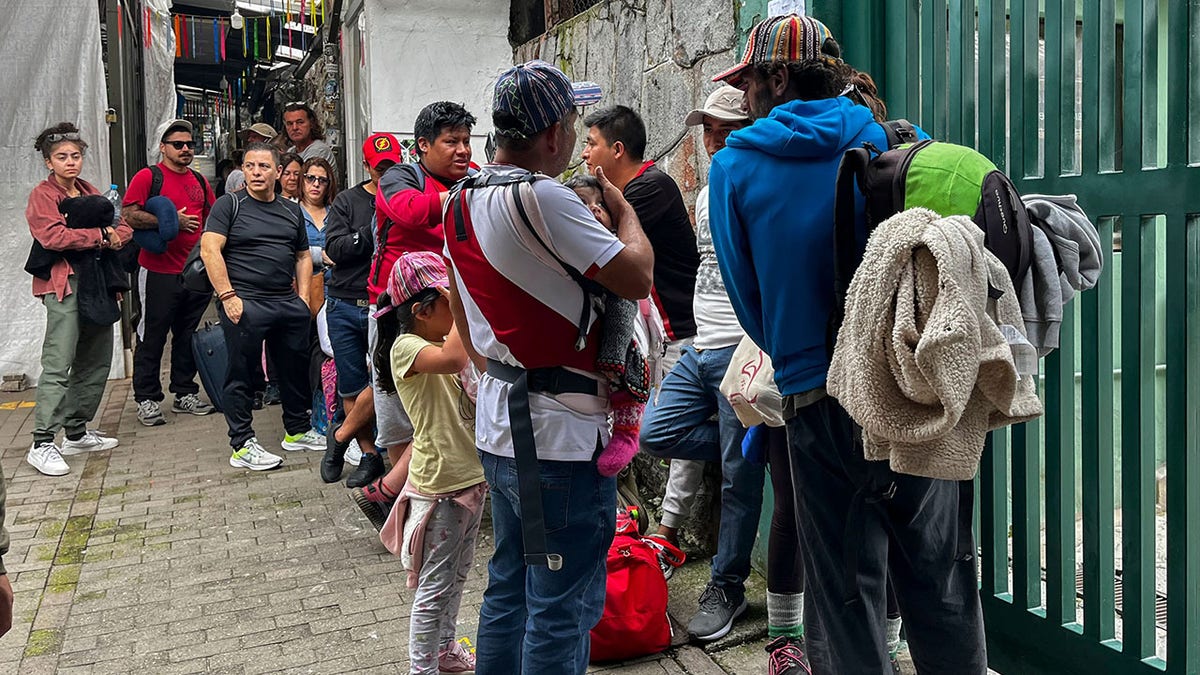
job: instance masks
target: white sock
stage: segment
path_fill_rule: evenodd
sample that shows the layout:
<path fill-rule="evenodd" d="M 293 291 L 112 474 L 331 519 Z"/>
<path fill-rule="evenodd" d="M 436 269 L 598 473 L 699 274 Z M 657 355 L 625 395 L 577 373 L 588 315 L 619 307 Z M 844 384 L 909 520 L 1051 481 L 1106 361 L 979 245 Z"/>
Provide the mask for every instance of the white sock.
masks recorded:
<path fill-rule="evenodd" d="M 767 596 L 768 627 L 770 637 L 785 635 L 789 637 L 798 638 L 803 636 L 803 593 L 787 594 L 768 591 Z"/>
<path fill-rule="evenodd" d="M 886 625 L 887 647 L 890 655 L 894 655 L 899 649 L 901 640 L 900 636 L 902 625 L 902 617 L 896 617 L 894 618 L 886 618 Z"/>

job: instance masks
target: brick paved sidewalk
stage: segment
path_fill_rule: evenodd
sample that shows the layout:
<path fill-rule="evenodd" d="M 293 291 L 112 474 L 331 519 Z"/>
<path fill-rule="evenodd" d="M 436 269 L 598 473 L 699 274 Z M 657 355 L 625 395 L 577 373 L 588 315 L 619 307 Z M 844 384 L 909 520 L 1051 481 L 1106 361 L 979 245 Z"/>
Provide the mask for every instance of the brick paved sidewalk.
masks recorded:
<path fill-rule="evenodd" d="M 276 448 L 282 432 L 277 406 L 256 413 L 256 430 L 267 448 L 286 456 L 281 469 L 260 473 L 230 468 L 225 423 L 219 415 L 202 418 L 167 413 L 168 425 L 149 429 L 138 424 L 127 380 L 109 382 L 98 426 L 122 442 L 114 451 L 69 457 L 72 473 L 60 478 L 43 477 L 24 462 L 32 423 L 33 391 L 0 395 L 0 459 L 8 482 L 8 526 L 13 542 L 5 560 L 16 594 L 14 628 L 0 642 L 0 673 L 407 673 L 407 625 L 411 599 L 399 561 L 385 550 L 342 486 L 322 484 L 318 474 L 319 453 L 284 453 Z M 682 645 L 660 657 L 595 669 L 608 675 L 759 673 L 766 671 L 761 635 L 744 635 L 707 648 Z M 460 615 L 459 635 L 473 640 L 491 543 L 486 523 Z M 704 578 L 698 561 L 695 574 L 680 574 L 672 583 L 673 605 L 692 609 L 700 589 L 687 579 Z"/>

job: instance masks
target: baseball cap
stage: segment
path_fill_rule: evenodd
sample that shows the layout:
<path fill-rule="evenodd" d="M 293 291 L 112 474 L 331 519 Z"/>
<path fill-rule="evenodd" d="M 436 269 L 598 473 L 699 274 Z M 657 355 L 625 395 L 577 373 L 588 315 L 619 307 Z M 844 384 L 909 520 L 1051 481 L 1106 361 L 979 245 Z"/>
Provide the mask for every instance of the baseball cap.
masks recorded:
<path fill-rule="evenodd" d="M 185 131 L 189 133 L 193 133 L 193 125 L 189 121 L 182 119 L 173 119 L 168 121 L 161 127 L 162 131 L 160 135 L 160 142 L 165 140 L 166 137 L 175 132 L 180 131 Z"/>
<path fill-rule="evenodd" d="M 815 60 L 822 55 L 822 48 L 828 40 L 834 39 L 831 31 L 820 21 L 812 17 L 791 14 L 764 19 L 752 28 L 742 63 L 712 78 L 715 82 L 726 81 L 737 76 L 747 67 L 776 60 L 798 62 Z"/>
<path fill-rule="evenodd" d="M 264 137 L 269 140 L 274 138 L 277 134 L 274 128 L 268 124 L 261 122 L 252 125 L 246 129 L 242 130 L 241 134 L 244 136 L 251 132 L 252 132 Z"/>
<path fill-rule="evenodd" d="M 402 158 L 400 152 L 399 143 L 393 135 L 388 133 L 376 133 L 367 137 L 364 141 L 362 148 L 364 159 L 371 168 L 375 168 L 381 161 L 390 160 L 396 163 L 402 163 Z"/>
<path fill-rule="evenodd" d="M 394 265 L 387 284 L 387 293 L 391 300 L 390 304 L 380 308 L 372 315 L 377 319 L 404 304 L 424 290 L 431 288 L 449 288 L 449 281 L 445 262 L 440 254 L 427 251 L 402 253 Z"/>
<path fill-rule="evenodd" d="M 749 119 L 742 109 L 744 95 L 742 91 L 730 85 L 724 85 L 709 94 L 703 107 L 695 109 L 689 112 L 685 119 L 685 126 L 694 126 L 702 124 L 705 116 L 724 121 L 745 121 Z"/>
<path fill-rule="evenodd" d="M 600 86 L 592 82 L 580 82 L 572 83 L 562 71 L 550 64 L 540 60 L 533 60 L 509 69 L 499 76 L 495 86 L 493 104 L 493 114 L 502 113 L 511 118 L 512 128 L 497 126 L 496 134 L 516 138 L 529 138 L 544 130 L 563 118 L 572 107 L 590 105 L 598 102 L 602 95 Z"/>

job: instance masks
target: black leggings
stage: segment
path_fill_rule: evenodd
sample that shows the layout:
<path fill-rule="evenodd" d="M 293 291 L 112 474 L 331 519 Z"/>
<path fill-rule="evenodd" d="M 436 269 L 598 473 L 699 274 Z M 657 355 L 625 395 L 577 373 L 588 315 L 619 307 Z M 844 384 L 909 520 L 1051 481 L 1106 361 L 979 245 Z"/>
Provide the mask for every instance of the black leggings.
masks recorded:
<path fill-rule="evenodd" d="M 768 590 L 773 593 L 792 594 L 803 592 L 805 579 L 801 556 L 799 534 L 796 518 L 794 487 L 792 483 L 787 454 L 789 450 L 785 428 L 767 428 L 768 460 L 774 496 L 774 503 L 768 543 L 767 578 Z M 888 618 L 900 617 L 900 612 L 893 586 L 889 581 L 886 594 Z"/>
<path fill-rule="evenodd" d="M 770 478 L 774 495 L 774 503 L 768 543 L 767 570 L 767 586 L 770 593 L 793 594 L 804 592 L 804 573 L 795 504 L 795 490 L 792 483 L 788 457 L 789 449 L 785 427 L 767 428 L 767 452 Z"/>

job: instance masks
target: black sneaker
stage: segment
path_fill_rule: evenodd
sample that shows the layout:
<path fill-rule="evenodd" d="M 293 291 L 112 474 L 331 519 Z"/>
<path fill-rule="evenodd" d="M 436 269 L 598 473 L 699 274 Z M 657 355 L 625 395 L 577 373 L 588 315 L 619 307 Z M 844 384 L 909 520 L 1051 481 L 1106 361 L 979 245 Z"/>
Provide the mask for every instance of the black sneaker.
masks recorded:
<path fill-rule="evenodd" d="M 328 433 L 326 450 L 321 462 L 320 474 L 324 483 L 334 483 L 340 479 L 343 471 L 346 451 L 350 445 L 349 441 L 341 444 L 335 440 L 336 431 L 341 426 L 340 424 L 331 428 Z"/>
<path fill-rule="evenodd" d="M 391 504 L 375 502 L 368 497 L 365 490 L 361 488 L 354 488 L 350 493 L 350 498 L 357 504 L 363 515 L 365 515 L 377 532 L 383 530 L 384 522 L 388 522 L 388 515 L 391 511 Z"/>
<path fill-rule="evenodd" d="M 280 393 L 278 385 L 268 383 L 264 394 L 263 401 L 265 405 L 277 405 L 281 403 Z"/>
<path fill-rule="evenodd" d="M 802 647 L 803 640 L 780 636 L 767 645 L 765 649 L 769 655 L 768 668 L 768 675 L 811 675 L 812 671 Z"/>
<path fill-rule="evenodd" d="M 725 589 L 711 582 L 706 587 L 699 600 L 699 610 L 688 623 L 688 632 L 694 639 L 702 641 L 712 641 L 725 636 L 731 629 L 733 622 L 747 610 L 748 606 L 743 589 Z"/>
<path fill-rule="evenodd" d="M 378 452 L 365 452 L 358 466 L 347 479 L 345 485 L 350 488 L 363 487 L 385 474 L 386 470 L 383 459 Z"/>
<path fill-rule="evenodd" d="M 261 410 L 264 406 L 264 399 L 265 393 L 260 391 L 256 391 L 253 395 L 253 399 L 252 406 L 253 410 Z"/>

